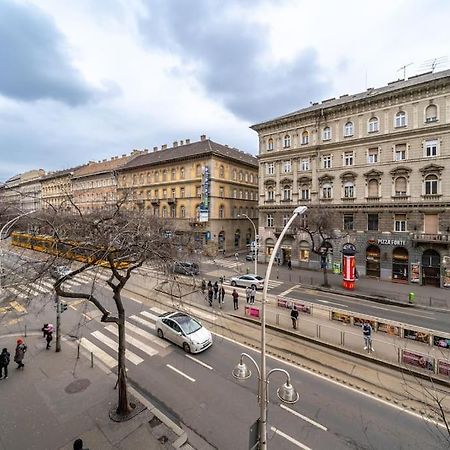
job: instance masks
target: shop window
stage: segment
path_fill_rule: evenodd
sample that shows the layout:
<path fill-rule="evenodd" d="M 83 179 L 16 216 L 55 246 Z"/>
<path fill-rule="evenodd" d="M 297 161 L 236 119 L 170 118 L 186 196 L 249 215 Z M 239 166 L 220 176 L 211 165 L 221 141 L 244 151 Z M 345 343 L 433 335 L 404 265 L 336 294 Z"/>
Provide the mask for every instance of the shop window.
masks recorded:
<path fill-rule="evenodd" d="M 407 282 L 408 280 L 408 274 L 409 260 L 408 251 L 402 247 L 398 247 L 393 250 L 392 263 L 392 279 L 396 281 L 400 281 Z"/>
<path fill-rule="evenodd" d="M 309 262 L 310 258 L 310 247 L 307 241 L 301 241 L 299 244 L 299 260 L 303 262 Z"/>

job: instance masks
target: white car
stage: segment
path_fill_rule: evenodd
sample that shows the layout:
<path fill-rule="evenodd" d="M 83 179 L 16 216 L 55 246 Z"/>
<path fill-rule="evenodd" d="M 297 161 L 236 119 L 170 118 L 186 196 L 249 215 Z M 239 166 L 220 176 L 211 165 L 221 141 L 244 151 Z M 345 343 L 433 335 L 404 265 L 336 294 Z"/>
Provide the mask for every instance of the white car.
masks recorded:
<path fill-rule="evenodd" d="M 186 314 L 179 312 L 169 312 L 161 315 L 157 318 L 155 327 L 159 337 L 164 338 L 182 347 L 188 353 L 198 353 L 203 351 L 210 347 L 213 343 L 211 334 L 200 322 Z"/>
<path fill-rule="evenodd" d="M 234 286 L 249 287 L 253 288 L 253 286 L 257 289 L 263 289 L 264 283 L 264 278 L 258 275 L 250 274 L 246 274 L 248 275 L 244 275 L 237 277 L 235 277 L 231 278 L 231 286 Z"/>

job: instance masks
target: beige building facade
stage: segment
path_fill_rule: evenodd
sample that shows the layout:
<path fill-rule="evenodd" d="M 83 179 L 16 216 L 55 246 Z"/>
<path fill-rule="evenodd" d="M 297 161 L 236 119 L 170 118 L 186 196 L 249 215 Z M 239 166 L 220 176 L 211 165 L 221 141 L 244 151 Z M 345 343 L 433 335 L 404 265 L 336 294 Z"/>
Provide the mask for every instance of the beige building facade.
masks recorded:
<path fill-rule="evenodd" d="M 181 232 L 191 232 L 200 244 L 209 245 L 213 250 L 228 253 L 244 249 L 255 238 L 252 223 L 243 215 L 246 215 L 257 224 L 258 164 L 255 157 L 240 150 L 216 143 L 202 135 L 199 141 L 191 143 L 189 139 L 173 143 L 172 148 L 164 145 L 136 157 L 118 171 L 118 195 L 122 197 L 127 196 L 127 207 L 143 210 L 150 214 L 174 220 L 177 228 Z"/>
<path fill-rule="evenodd" d="M 267 259 L 282 227 L 297 205 L 333 210 L 339 218 L 336 228 L 346 238 L 336 242 L 327 267 L 338 269 L 344 240 L 353 243 L 357 249 L 356 259 L 358 272 L 364 275 L 401 282 L 450 287 L 450 185 L 447 181 L 450 173 L 450 71 L 430 73 L 391 83 L 384 87 L 322 101 L 296 112 L 253 126 L 259 137 L 259 218 L 262 249 L 261 258 Z M 319 268 L 319 257 L 310 253 L 310 242 L 307 234 L 291 229 L 278 255 L 283 263 L 290 258 L 294 267 Z"/>
<path fill-rule="evenodd" d="M 41 208 L 46 209 L 53 208 L 57 210 L 62 210 L 69 211 L 73 210 L 72 179 L 74 172 L 80 168 L 78 167 L 77 167 L 49 173 L 41 179 Z"/>
<path fill-rule="evenodd" d="M 44 175 L 45 177 L 45 171 L 42 169 L 37 169 L 26 172 L 21 175 L 19 188 L 20 194 L 21 209 L 23 212 L 38 211 L 41 207 L 41 180 Z"/>

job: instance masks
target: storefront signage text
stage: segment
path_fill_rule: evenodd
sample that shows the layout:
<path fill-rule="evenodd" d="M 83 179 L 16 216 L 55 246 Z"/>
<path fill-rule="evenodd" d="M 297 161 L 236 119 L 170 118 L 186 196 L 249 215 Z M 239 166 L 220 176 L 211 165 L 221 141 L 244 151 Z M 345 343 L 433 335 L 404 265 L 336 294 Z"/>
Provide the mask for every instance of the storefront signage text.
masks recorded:
<path fill-rule="evenodd" d="M 377 241 L 379 245 L 387 245 L 404 246 L 406 243 L 407 242 L 403 240 L 387 239 L 378 239 L 378 241 Z"/>

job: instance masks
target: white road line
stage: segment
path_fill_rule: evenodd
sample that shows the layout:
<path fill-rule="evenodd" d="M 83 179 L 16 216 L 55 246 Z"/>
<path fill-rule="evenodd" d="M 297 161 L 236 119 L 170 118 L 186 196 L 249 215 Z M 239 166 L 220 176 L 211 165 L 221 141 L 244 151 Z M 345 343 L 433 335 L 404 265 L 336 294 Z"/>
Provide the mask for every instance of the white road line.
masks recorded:
<path fill-rule="evenodd" d="M 110 369 L 116 365 L 117 365 L 117 363 L 115 359 L 94 344 L 85 338 L 83 337 L 80 341 L 80 345 L 90 352 L 91 352 Z"/>
<path fill-rule="evenodd" d="M 118 348 L 118 343 L 110 338 L 99 331 L 94 331 L 91 335 L 112 349 L 117 352 Z M 145 360 L 140 357 L 127 349 L 126 350 L 125 354 L 127 359 L 132 363 L 136 365 L 137 365 L 143 362 Z"/>
<path fill-rule="evenodd" d="M 141 311 L 140 314 L 154 321 L 156 321 L 159 317 L 147 311 Z"/>
<path fill-rule="evenodd" d="M 336 305 L 343 308 L 349 308 L 349 306 L 340 304 L 337 303 L 324 300 L 317 299 L 319 300 L 316 301 L 327 304 L 331 304 Z"/>
<path fill-rule="evenodd" d="M 279 406 L 292 414 L 297 416 L 303 420 L 311 424 L 324 431 L 328 431 L 327 427 L 326 427 L 315 421 L 305 416 L 290 408 L 283 404 L 280 404 Z"/>
<path fill-rule="evenodd" d="M 147 320 L 141 318 L 141 317 L 134 315 L 130 316 L 129 319 L 131 319 L 149 328 L 154 330 L 155 328 L 155 324 L 147 321 Z"/>
<path fill-rule="evenodd" d="M 190 312 L 191 315 L 199 317 L 209 321 L 216 321 L 217 319 L 217 315 L 196 310 L 191 309 Z"/>
<path fill-rule="evenodd" d="M 170 364 L 166 364 L 167 367 L 179 374 L 187 379 L 192 382 L 193 382 L 197 381 L 193 378 L 187 375 L 181 371 L 177 369 L 171 365 Z"/>
<path fill-rule="evenodd" d="M 77 287 L 81 286 L 82 283 L 74 281 L 75 280 L 67 280 L 63 282 L 63 286 L 68 285 L 66 286 L 73 287 Z"/>
<path fill-rule="evenodd" d="M 49 288 L 47 287 L 45 288 L 41 286 L 38 284 L 33 284 L 32 287 L 32 289 L 34 289 L 42 293 L 47 293 L 49 292 Z"/>
<path fill-rule="evenodd" d="M 134 302 L 139 303 L 137 304 L 142 304 L 143 302 L 134 298 L 127 296 L 129 297 L 125 297 L 128 299 L 133 301 Z"/>
<path fill-rule="evenodd" d="M 159 337 L 147 332 L 147 331 L 143 330 L 138 327 L 127 321 L 126 322 L 126 328 L 135 333 L 151 341 L 156 343 L 162 347 L 166 348 L 170 346 L 171 346 L 171 344 L 159 338 Z"/>
<path fill-rule="evenodd" d="M 290 436 L 283 432 L 272 426 L 271 425 L 271 429 L 274 433 L 279 435 L 292 443 L 298 447 L 303 449 L 304 450 L 312 450 L 311 448 L 307 446 L 296 440 Z"/>
<path fill-rule="evenodd" d="M 188 354 L 185 354 L 185 356 L 193 361 L 210 370 L 214 370 L 213 367 L 212 367 L 200 360 Z"/>
<path fill-rule="evenodd" d="M 85 283 L 89 283 L 92 282 L 92 279 L 89 277 L 85 275 L 77 274 L 74 279 L 78 281 L 81 281 Z"/>
<path fill-rule="evenodd" d="M 153 308 L 149 308 L 157 314 L 162 314 L 166 312 L 166 311 L 157 307 L 151 307 Z"/>
<path fill-rule="evenodd" d="M 50 281 L 45 280 L 41 280 L 40 283 L 40 284 L 45 286 L 51 289 L 55 288 L 54 287 L 53 283 Z"/>
<path fill-rule="evenodd" d="M 150 356 L 154 356 L 154 355 L 158 354 L 158 351 L 153 348 L 134 338 L 127 333 L 126 334 L 126 342 L 131 345 L 139 349 Z M 116 326 L 112 325 L 109 325 L 104 328 L 106 329 L 116 336 L 118 336 L 118 330 Z"/>
<path fill-rule="evenodd" d="M 299 287 L 300 287 L 300 285 L 296 285 L 279 294 L 281 296 L 285 296 L 291 293 L 291 292 Z"/>
<path fill-rule="evenodd" d="M 21 298 L 26 298 L 27 296 L 23 293 L 12 287 L 10 287 L 7 289 L 17 296 Z"/>

